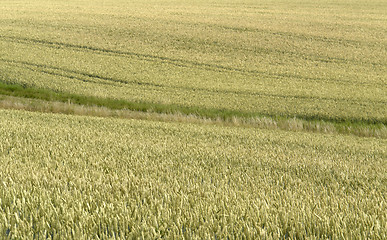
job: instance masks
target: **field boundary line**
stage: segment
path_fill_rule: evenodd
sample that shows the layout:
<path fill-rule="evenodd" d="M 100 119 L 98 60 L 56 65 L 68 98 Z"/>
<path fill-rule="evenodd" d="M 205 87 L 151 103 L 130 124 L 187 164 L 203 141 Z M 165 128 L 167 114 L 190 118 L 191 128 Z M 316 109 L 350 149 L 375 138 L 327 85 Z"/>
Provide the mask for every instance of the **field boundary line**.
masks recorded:
<path fill-rule="evenodd" d="M 7 109 L 46 113 L 62 114 L 84 116 L 109 118 L 132 119 L 166 122 L 174 122 L 207 125 L 215 125 L 233 127 L 254 128 L 290 131 L 297 132 L 310 132 L 328 134 L 335 134 L 352 135 L 360 137 L 373 137 L 383 139 L 387 139 L 387 127 L 383 125 L 377 129 L 371 129 L 366 126 L 355 128 L 339 126 L 331 123 L 322 121 L 318 122 L 310 122 L 300 119 L 295 118 L 283 119 L 274 119 L 269 117 L 241 118 L 235 117 L 230 119 L 210 118 L 201 117 L 193 114 L 186 115 L 179 113 L 160 113 L 154 112 L 134 111 L 126 109 L 111 109 L 101 106 L 94 106 L 75 104 L 70 101 L 66 102 L 48 101 L 37 99 L 28 99 L 24 98 L 0 95 L 0 109 Z"/>
<path fill-rule="evenodd" d="M 14 84 L 7 84 L 0 82 L 0 96 L 3 95 L 3 99 L 11 98 L 20 99 L 24 99 L 24 101 L 40 101 L 46 103 L 43 105 L 57 104 L 69 104 L 82 108 L 97 108 L 108 112 L 121 111 L 140 112 L 145 114 L 166 115 L 173 115 L 182 118 L 191 118 L 203 120 L 205 122 L 220 122 L 233 125 L 256 126 L 267 128 L 278 128 L 288 130 L 340 133 L 362 136 L 369 136 L 387 138 L 386 118 L 380 121 L 373 119 L 331 119 L 320 116 L 306 116 L 296 115 L 292 116 L 276 115 L 250 112 L 241 112 L 223 109 L 208 109 L 193 107 L 181 106 L 174 104 L 162 104 L 143 102 L 131 102 L 122 100 L 108 99 L 65 93 L 44 89 L 37 89 L 25 86 Z M 21 108 L 27 110 L 42 111 L 39 106 L 30 107 L 28 103 L 26 107 Z M 65 109 L 58 112 L 72 114 L 72 110 Z M 17 105 L 11 103 L 9 108 L 18 108 Z M 110 113 L 103 115 L 112 116 L 116 115 Z"/>

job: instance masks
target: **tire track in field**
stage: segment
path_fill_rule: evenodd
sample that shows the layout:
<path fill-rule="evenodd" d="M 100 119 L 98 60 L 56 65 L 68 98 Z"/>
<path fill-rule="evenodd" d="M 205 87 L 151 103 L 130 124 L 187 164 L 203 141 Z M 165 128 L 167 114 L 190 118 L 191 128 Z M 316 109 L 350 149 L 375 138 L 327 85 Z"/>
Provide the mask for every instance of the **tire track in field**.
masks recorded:
<path fill-rule="evenodd" d="M 29 67 L 30 70 L 34 71 L 38 70 L 40 72 L 52 75 L 65 77 L 79 80 L 85 82 L 89 82 L 99 84 L 111 85 L 124 84 L 147 85 L 157 87 L 165 87 L 162 85 L 149 83 L 136 81 L 127 81 L 119 79 L 109 78 L 111 77 L 105 77 L 90 73 L 63 68 L 41 64 L 37 64 L 24 61 L 10 60 L 0 58 L 0 60 L 9 64 L 14 64 L 21 65 Z M 103 81 L 95 81 L 82 78 L 71 75 L 62 74 L 54 71 L 58 71 L 65 72 L 69 74 L 74 74 L 89 78 L 93 78 L 98 79 Z M 30 68 L 35 66 L 35 69 Z M 43 70 L 47 68 L 49 70 Z M 102 82 L 106 80 L 108 82 Z"/>
<path fill-rule="evenodd" d="M 236 68 L 215 64 L 203 63 L 190 60 L 177 59 L 166 57 L 147 54 L 136 53 L 134 52 L 106 49 L 90 46 L 58 42 L 43 40 L 28 38 L 6 36 L 0 35 L 0 39 L 17 43 L 28 44 L 35 43 L 44 45 L 48 47 L 60 49 L 61 48 L 69 48 L 81 51 L 90 51 L 94 53 L 101 54 L 132 57 L 146 61 L 155 62 L 160 62 L 180 67 L 190 68 L 195 67 L 199 69 L 204 69 L 217 72 L 235 72 L 247 75 L 269 77 L 278 79 L 285 78 L 292 78 L 311 81 L 319 81 L 343 84 L 358 84 L 369 85 L 369 82 L 355 82 L 348 80 L 342 80 L 330 78 L 313 77 L 307 77 L 293 74 L 279 73 L 268 73 L 264 71 Z M 387 86 L 387 84 L 382 84 L 383 86 Z"/>
<path fill-rule="evenodd" d="M 302 33 L 296 32 L 283 31 L 267 29 L 256 27 L 247 27 L 227 25 L 217 23 L 199 22 L 195 22 L 183 21 L 170 19 L 163 22 L 169 23 L 174 25 L 178 24 L 179 25 L 199 27 L 210 28 L 229 31 L 237 32 L 258 33 L 289 38 L 292 38 L 307 41 L 313 41 L 325 43 L 333 43 L 342 45 L 347 46 L 365 46 L 373 48 L 376 47 L 381 47 L 387 50 L 387 45 L 381 42 L 377 41 L 371 41 L 371 42 L 359 40 L 343 38 L 331 36 L 324 36 L 313 34 Z M 334 59 L 341 62 L 359 62 L 353 59 L 348 59 L 337 57 L 331 59 Z M 293 53 L 297 54 L 299 53 L 289 51 L 288 53 L 293 54 Z M 377 64 L 379 63 L 366 62 L 372 64 Z M 313 57 L 313 54 L 308 56 Z"/>
<path fill-rule="evenodd" d="M 120 84 L 129 85 L 149 86 L 149 87 L 169 89 L 182 90 L 190 92 L 194 91 L 205 92 L 211 94 L 220 94 L 218 93 L 261 97 L 276 98 L 280 98 L 289 100 L 294 99 L 314 101 L 346 102 L 354 105 L 367 106 L 370 104 L 387 104 L 387 101 L 374 101 L 376 100 L 367 101 L 365 105 L 364 100 L 360 100 L 341 98 L 318 97 L 314 96 L 292 95 L 284 95 L 261 92 L 255 92 L 239 90 L 240 91 L 234 90 L 220 89 L 222 90 L 204 88 L 179 86 L 158 84 L 135 81 L 127 81 L 98 75 L 80 71 L 71 70 L 64 68 L 39 64 L 31 63 L 24 61 L 8 60 L 0 58 L 0 61 L 10 64 L 20 65 L 26 67 L 33 72 L 37 70 L 42 73 L 74 79 L 84 82 L 116 86 L 120 86 Z M 80 75 L 84 77 L 97 79 L 101 81 L 95 81 L 88 79 L 77 77 L 71 74 Z M 61 71 L 69 74 L 62 74 L 54 71 Z"/>
<path fill-rule="evenodd" d="M 173 20 L 163 21 L 168 24 L 199 27 L 208 27 L 223 30 L 239 32 L 247 32 L 260 33 L 288 38 L 289 37 L 307 41 L 316 41 L 326 43 L 332 43 L 351 46 L 355 46 L 380 47 L 387 51 L 387 45 L 383 45 L 382 43 L 376 43 L 370 44 L 369 42 L 343 38 L 320 36 L 316 35 L 282 31 L 276 31 L 267 29 L 248 27 L 231 26 L 212 23 L 188 22 L 184 22 Z M 301 53 L 293 51 L 276 49 L 264 48 L 259 47 L 255 48 L 242 47 L 238 45 L 227 44 L 231 49 L 246 51 L 254 53 L 270 53 L 283 54 L 300 57 L 308 60 L 329 63 L 350 63 L 359 65 L 368 64 L 376 66 L 384 66 L 384 64 L 375 62 L 357 60 L 337 57 L 321 56 L 310 54 Z M 62 23 L 60 24 L 56 24 L 38 21 L 40 22 L 35 22 L 35 27 L 39 26 L 45 29 L 48 27 L 55 29 L 61 28 L 68 29 L 78 29 L 92 31 L 92 32 L 101 31 L 101 27 L 92 25 L 88 26 L 67 24 Z M 219 45 L 215 42 L 211 42 L 195 39 L 187 39 L 191 42 L 196 41 L 199 45 L 204 44 L 219 47 Z M 104 29 L 110 26 L 103 26 Z M 141 19 L 136 17 L 133 19 Z M 148 18 L 141 18 L 144 19 L 149 20 Z M 18 20 L 22 22 L 24 20 Z M 114 29 L 110 30 L 114 32 Z"/>
<path fill-rule="evenodd" d="M 256 54 L 276 54 L 299 57 L 305 60 L 316 61 L 324 63 L 338 63 L 362 65 L 365 64 L 376 66 L 384 66 L 384 64 L 375 62 L 366 61 L 362 61 L 354 59 L 349 59 L 337 57 L 321 56 L 311 54 L 301 53 L 293 51 L 270 48 L 256 47 L 251 48 L 238 45 L 228 44 L 226 42 L 226 46 L 234 50 L 245 51 Z M 311 35 L 296 33 L 272 31 L 263 29 L 255 28 L 226 26 L 214 24 L 188 23 L 177 22 L 174 24 L 180 24 L 186 26 L 197 26 L 199 27 L 208 26 L 212 28 L 217 28 L 221 30 L 230 30 L 238 32 L 252 32 L 263 33 L 278 36 L 299 38 L 301 40 L 326 42 L 343 44 L 344 43 L 358 43 L 358 45 L 363 45 L 367 43 L 354 40 L 349 40 L 330 37 Z M 41 27 L 45 29 L 48 27 L 55 29 L 61 28 L 68 29 L 78 29 L 96 32 L 102 30 L 97 27 L 93 26 L 86 27 L 79 25 L 76 26 L 68 24 L 56 24 L 36 22 L 36 27 Z M 217 42 L 204 41 L 190 38 L 189 41 L 198 45 L 210 45 L 216 47 L 224 47 Z M 372 44 L 368 46 L 374 47 Z M 166 21 L 169 23 L 172 21 Z M 107 26 L 103 27 L 107 29 Z"/>
<path fill-rule="evenodd" d="M 380 44 L 376 43 L 371 44 L 367 42 L 363 41 L 333 37 L 318 36 L 318 35 L 298 33 L 295 32 L 277 31 L 266 29 L 257 28 L 249 27 L 245 27 L 231 26 L 216 24 L 212 24 L 208 26 L 220 29 L 224 29 L 239 32 L 254 32 L 267 34 L 276 36 L 285 37 L 289 37 L 299 39 L 301 40 L 314 41 L 326 43 L 335 43 L 343 45 L 357 46 L 366 45 L 364 46 L 374 47 Z M 351 61 L 350 59 L 340 58 L 333 58 L 339 61 Z"/>

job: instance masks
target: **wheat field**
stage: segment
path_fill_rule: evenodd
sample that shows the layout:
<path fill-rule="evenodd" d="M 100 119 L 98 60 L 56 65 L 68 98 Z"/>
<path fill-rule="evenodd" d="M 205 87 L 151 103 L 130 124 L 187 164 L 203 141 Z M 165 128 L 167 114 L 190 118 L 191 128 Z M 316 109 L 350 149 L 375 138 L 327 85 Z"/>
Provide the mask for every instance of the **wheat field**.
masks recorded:
<path fill-rule="evenodd" d="M 35 113 L 11 110 L 0 110 L 0 121 L 0 162 L 3 166 L 0 170 L 0 235 L 10 239 L 27 238 L 81 239 L 132 238 L 143 238 L 147 239 L 164 238 L 209 239 L 241 238 L 248 239 L 308 238 L 383 239 L 386 235 L 386 144 L 387 140 L 311 133 L 296 133 L 284 131 L 211 126 L 198 124 L 166 123 L 138 120 L 128 120 Z"/>
<path fill-rule="evenodd" d="M 197 0 L 136 0 L 132 1 L 112 0 L 17 0 L 0 0 L 0 239 L 387 239 L 386 195 L 387 191 L 387 4 L 384 0 L 279 0 Z"/>
<path fill-rule="evenodd" d="M 0 7 L 0 81 L 103 98 L 123 99 L 132 102 L 140 101 L 163 104 L 170 104 L 209 109 L 222 109 L 271 115 L 297 116 L 311 118 L 386 122 L 387 85 L 386 76 L 387 48 L 387 5 L 382 1 L 366 1 L 350 0 L 337 3 L 333 1 L 284 1 L 277 3 L 270 1 L 146 1 L 140 0 L 127 2 L 114 0 L 106 1 L 44 1 L 6 1 Z"/>

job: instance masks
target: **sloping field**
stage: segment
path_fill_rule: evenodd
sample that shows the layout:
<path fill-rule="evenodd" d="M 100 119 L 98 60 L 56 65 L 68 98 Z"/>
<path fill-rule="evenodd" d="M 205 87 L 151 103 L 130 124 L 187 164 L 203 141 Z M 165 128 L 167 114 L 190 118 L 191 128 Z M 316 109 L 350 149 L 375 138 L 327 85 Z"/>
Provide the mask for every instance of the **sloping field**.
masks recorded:
<path fill-rule="evenodd" d="M 168 104 L 214 110 L 228 110 L 273 116 L 285 116 L 312 119 L 350 121 L 387 122 L 387 79 L 387 3 L 378 0 L 366 1 L 351 0 L 343 1 L 207 1 L 167 1 L 163 0 L 147 1 L 90 0 L 78 1 L 2 1 L 0 8 L 0 81 L 88 96 L 119 99 L 134 102 Z"/>
<path fill-rule="evenodd" d="M 0 236 L 17 239 L 23 236 L 27 238 L 81 239 L 100 238 L 136 238 L 155 239 L 161 237 L 169 239 L 173 237 L 192 239 L 259 238 L 264 237 L 278 239 L 287 237 L 337 239 L 385 239 L 386 235 L 386 140 L 348 136 L 225 127 L 132 120 L 71 116 L 52 114 L 33 113 L 11 110 L 0 110 L 0 199 Z"/>
<path fill-rule="evenodd" d="M 0 239 L 288 239 L 387 239 L 386 195 L 387 191 L 387 4 L 385 0 L 283 0 L 213 0 L 209 1 L 173 0 L 73 0 L 0 1 Z"/>

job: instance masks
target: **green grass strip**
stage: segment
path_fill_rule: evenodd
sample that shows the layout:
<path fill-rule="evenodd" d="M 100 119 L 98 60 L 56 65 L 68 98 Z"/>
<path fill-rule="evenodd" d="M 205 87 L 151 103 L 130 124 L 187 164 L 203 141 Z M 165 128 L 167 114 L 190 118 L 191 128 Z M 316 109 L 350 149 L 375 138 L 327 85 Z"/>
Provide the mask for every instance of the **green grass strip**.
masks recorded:
<path fill-rule="evenodd" d="M 366 119 L 352 118 L 333 118 L 315 115 L 303 115 L 297 114 L 291 115 L 275 115 L 252 112 L 247 112 L 225 109 L 209 109 L 191 106 L 183 106 L 175 104 L 164 104 L 149 102 L 134 101 L 106 98 L 100 98 L 92 96 L 87 96 L 63 92 L 59 92 L 48 89 L 36 88 L 25 85 L 4 82 L 0 81 L 0 94 L 10 96 L 37 99 L 48 101 L 69 102 L 81 105 L 98 106 L 116 110 L 125 109 L 135 111 L 160 113 L 169 114 L 175 114 L 194 115 L 200 117 L 214 119 L 230 120 L 234 117 L 243 118 L 268 117 L 278 121 L 295 118 L 311 122 L 319 122 L 323 121 L 335 124 L 337 128 L 344 127 L 362 127 L 381 128 L 386 125 L 387 120 Z"/>

